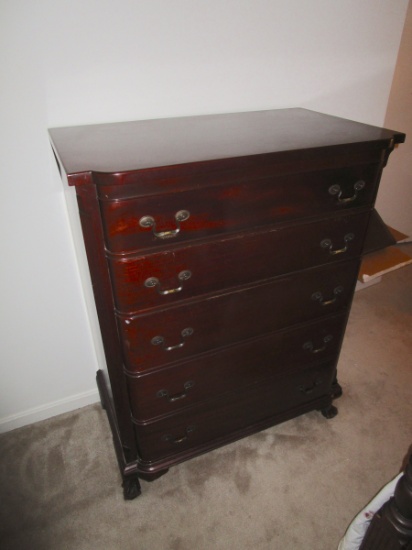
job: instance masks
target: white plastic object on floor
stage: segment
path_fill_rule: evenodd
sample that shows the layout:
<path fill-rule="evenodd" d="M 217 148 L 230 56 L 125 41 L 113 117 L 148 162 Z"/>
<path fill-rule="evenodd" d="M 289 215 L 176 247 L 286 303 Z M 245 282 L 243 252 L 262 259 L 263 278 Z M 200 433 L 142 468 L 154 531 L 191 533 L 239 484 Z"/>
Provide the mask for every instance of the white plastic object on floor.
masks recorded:
<path fill-rule="evenodd" d="M 397 482 L 402 477 L 403 473 L 402 472 L 387 484 L 381 490 L 359 514 L 357 515 L 349 526 L 344 536 L 340 542 L 337 550 L 358 550 L 363 540 L 364 536 L 375 513 L 393 496 Z"/>

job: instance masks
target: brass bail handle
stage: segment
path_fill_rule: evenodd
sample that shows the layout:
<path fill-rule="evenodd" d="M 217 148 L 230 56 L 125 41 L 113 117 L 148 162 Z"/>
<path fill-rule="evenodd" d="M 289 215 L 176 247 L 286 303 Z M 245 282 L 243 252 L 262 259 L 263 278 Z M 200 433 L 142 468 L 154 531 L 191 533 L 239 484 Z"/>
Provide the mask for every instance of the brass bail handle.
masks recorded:
<path fill-rule="evenodd" d="M 165 389 L 159 390 L 156 395 L 156 396 L 160 398 L 166 398 L 166 399 L 169 403 L 173 403 L 182 399 L 186 398 L 188 394 L 188 390 L 192 388 L 195 384 L 194 381 L 186 381 L 183 387 L 184 389 L 185 390 L 180 393 L 172 395 L 170 395 L 169 391 Z"/>
<path fill-rule="evenodd" d="M 367 183 L 363 180 L 358 180 L 353 186 L 354 191 L 352 196 L 347 197 L 343 197 L 343 192 L 339 184 L 335 184 L 329 187 L 328 191 L 331 196 L 337 196 L 337 201 L 341 204 L 345 204 L 350 203 L 356 200 L 360 191 L 364 189 Z"/>
<path fill-rule="evenodd" d="M 322 346 L 318 348 L 315 348 L 313 343 L 312 341 L 308 341 L 304 343 L 303 348 L 304 350 L 309 352 L 313 354 L 321 353 L 327 349 L 327 344 L 332 341 L 333 338 L 332 335 L 328 335 L 323 338 L 322 342 Z"/>
<path fill-rule="evenodd" d="M 189 437 L 195 430 L 195 426 L 188 426 L 185 431 L 185 435 L 181 437 L 175 437 L 171 434 L 166 434 L 161 437 L 162 441 L 169 442 L 173 444 L 180 444 L 186 441 Z"/>
<path fill-rule="evenodd" d="M 181 335 L 183 339 L 182 341 L 175 345 L 170 346 L 166 346 L 165 338 L 162 336 L 156 336 L 151 339 L 151 344 L 155 346 L 162 346 L 163 350 L 168 352 L 174 350 L 179 349 L 185 346 L 186 342 L 184 339 L 192 335 L 194 331 L 192 327 L 187 327 L 181 331 Z"/>
<path fill-rule="evenodd" d="M 154 277 L 150 277 L 144 281 L 144 286 L 147 288 L 156 288 L 158 294 L 164 296 L 177 293 L 183 291 L 183 284 L 171 289 L 162 289 L 161 284 L 158 278 Z M 182 283 L 187 280 L 191 278 L 192 274 L 190 270 L 184 270 L 179 273 L 177 279 Z"/>
<path fill-rule="evenodd" d="M 174 216 L 177 225 L 176 229 L 157 232 L 156 228 L 156 221 L 152 216 L 148 215 L 142 217 L 139 221 L 139 225 L 144 229 L 148 228 L 152 228 L 153 235 L 157 238 L 161 239 L 165 239 L 174 238 L 180 232 L 181 228 L 181 222 L 186 221 L 190 216 L 190 212 L 186 210 L 179 210 Z"/>
<path fill-rule="evenodd" d="M 317 387 L 323 384 L 323 380 L 321 378 L 317 378 L 313 383 L 312 386 L 306 387 L 302 384 L 303 385 L 298 386 L 298 390 L 306 395 L 310 395 Z"/>
<path fill-rule="evenodd" d="M 323 295 L 321 291 L 317 291 L 312 294 L 311 298 L 313 301 L 317 301 L 323 306 L 328 306 L 334 304 L 337 300 L 339 296 L 343 293 L 344 289 L 342 286 L 338 286 L 334 288 L 333 293 L 333 297 L 329 299 L 324 299 Z"/>
<path fill-rule="evenodd" d="M 344 253 L 348 250 L 348 244 L 352 241 L 354 240 L 355 236 L 353 233 L 349 233 L 344 236 L 344 240 L 345 246 L 339 249 L 334 249 L 333 246 L 332 240 L 327 238 L 328 239 L 323 239 L 320 244 L 321 248 L 322 248 L 328 251 L 330 255 L 336 255 Z"/>

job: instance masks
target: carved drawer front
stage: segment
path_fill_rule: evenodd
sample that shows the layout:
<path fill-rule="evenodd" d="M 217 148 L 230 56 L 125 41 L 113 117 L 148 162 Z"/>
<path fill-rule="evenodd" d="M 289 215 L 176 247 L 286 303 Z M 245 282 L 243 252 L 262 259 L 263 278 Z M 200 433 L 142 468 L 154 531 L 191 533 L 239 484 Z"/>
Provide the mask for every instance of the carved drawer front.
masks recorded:
<path fill-rule="evenodd" d="M 135 422 L 135 427 L 139 441 L 141 458 L 145 461 L 154 461 L 186 451 L 207 444 L 231 434 L 232 439 L 236 439 L 236 432 L 246 428 L 250 430 L 253 425 L 276 418 L 287 411 L 289 417 L 295 415 L 300 406 L 330 394 L 335 370 L 331 363 L 327 363 L 284 377 L 267 380 L 262 384 L 257 384 L 251 387 L 183 410 L 179 413 L 161 420 L 142 424 Z"/>
<path fill-rule="evenodd" d="M 230 185 L 212 186 L 167 194 L 132 198 L 100 201 L 107 249 L 113 253 L 123 253 L 206 237 L 291 220 L 302 219 L 328 212 L 339 212 L 344 209 L 371 205 L 375 197 L 378 172 L 377 165 L 359 165 L 354 167 L 269 177 L 263 179 Z"/>
<path fill-rule="evenodd" d="M 292 325 L 317 319 L 345 308 L 350 302 L 356 279 L 359 260 L 355 260 L 321 268 L 313 269 L 283 277 L 260 285 L 223 294 L 143 315 L 129 316 L 118 316 L 120 334 L 124 345 L 124 357 L 127 370 L 134 372 L 139 372 L 217 348 L 268 333 Z"/>
<path fill-rule="evenodd" d="M 252 233 L 230 236 L 211 242 L 195 244 L 180 248 L 166 250 L 144 256 L 136 256 L 123 258 L 109 257 L 116 305 L 119 311 L 132 312 L 142 309 L 166 305 L 182 299 L 241 285 L 310 267 L 335 262 L 344 258 L 353 258 L 360 255 L 370 213 L 359 213 L 282 229 L 273 228 Z"/>
<path fill-rule="evenodd" d="M 339 350 L 346 320 L 346 314 L 326 319 L 288 331 L 282 331 L 263 338 L 259 338 L 240 345 L 229 347 L 222 351 L 202 355 L 186 362 L 137 377 L 128 377 L 129 392 L 132 414 L 136 420 L 140 421 L 171 414 L 185 407 L 243 387 L 249 387 L 266 379 L 304 369 L 321 361 L 336 359 Z"/>

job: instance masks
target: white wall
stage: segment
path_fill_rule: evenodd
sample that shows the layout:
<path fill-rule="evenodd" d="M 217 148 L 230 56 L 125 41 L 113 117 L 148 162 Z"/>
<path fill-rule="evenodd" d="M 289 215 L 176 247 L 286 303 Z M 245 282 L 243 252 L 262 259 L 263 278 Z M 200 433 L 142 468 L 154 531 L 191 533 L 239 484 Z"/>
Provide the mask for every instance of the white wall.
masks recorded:
<path fill-rule="evenodd" d="M 0 42 L 2 77 L 0 88 L 1 122 L 1 216 L 2 257 L 0 425 L 6 430 L 97 400 L 93 375 L 98 363 L 90 329 L 62 190 L 46 135 L 46 127 L 145 118 L 301 106 L 379 125 L 383 122 L 408 0 L 310 0 L 80 0 L 2 0 L 0 4 Z"/>

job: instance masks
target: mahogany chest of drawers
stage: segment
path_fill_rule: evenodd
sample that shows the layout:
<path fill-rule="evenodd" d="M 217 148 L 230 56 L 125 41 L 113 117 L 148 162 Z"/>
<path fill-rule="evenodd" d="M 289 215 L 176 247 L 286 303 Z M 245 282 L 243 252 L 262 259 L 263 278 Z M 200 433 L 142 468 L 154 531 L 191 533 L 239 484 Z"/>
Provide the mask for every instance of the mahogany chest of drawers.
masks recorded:
<path fill-rule="evenodd" d="M 50 129 L 51 140 L 62 176 L 75 186 L 82 228 L 107 364 L 96 375 L 101 397 L 111 425 L 126 498 L 133 498 L 140 493 L 138 478 L 152 480 L 166 472 L 169 467 L 217 447 L 309 411 L 320 410 L 328 419 L 338 412 L 331 402 L 342 393 L 335 374 L 369 221 L 377 192 L 381 173 L 395 144 L 405 140 L 403 134 L 301 109 L 280 110 Z"/>

